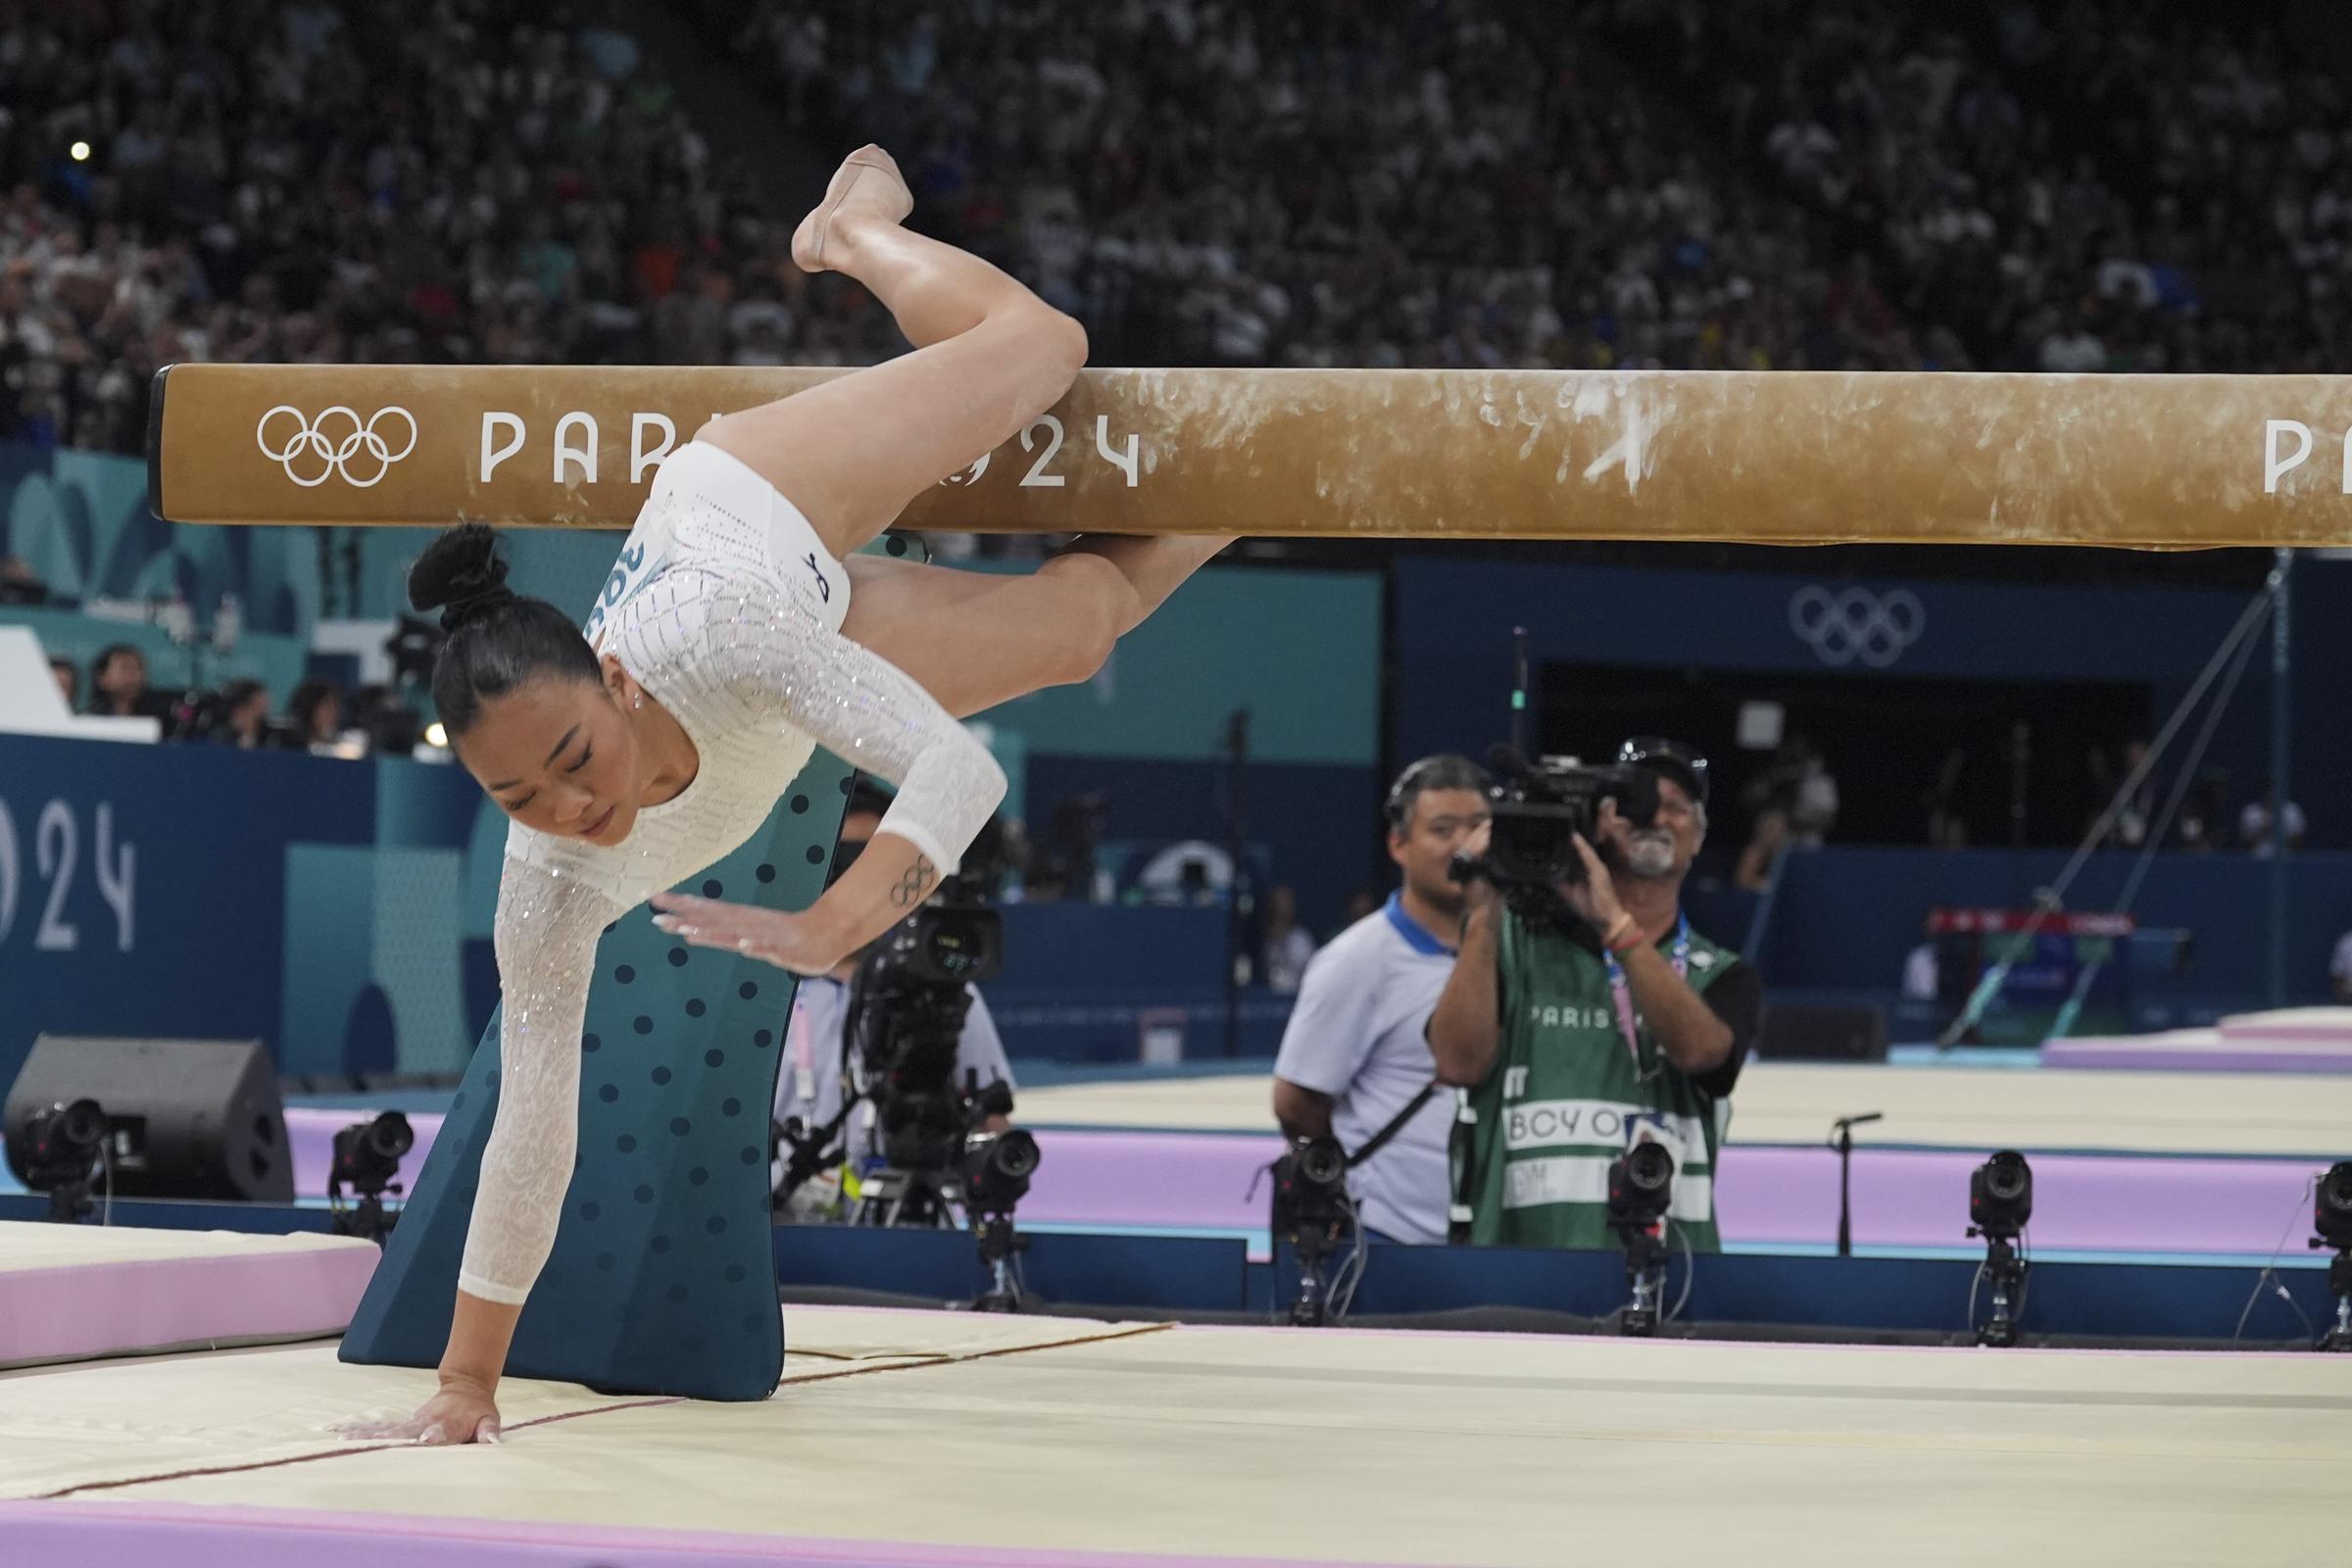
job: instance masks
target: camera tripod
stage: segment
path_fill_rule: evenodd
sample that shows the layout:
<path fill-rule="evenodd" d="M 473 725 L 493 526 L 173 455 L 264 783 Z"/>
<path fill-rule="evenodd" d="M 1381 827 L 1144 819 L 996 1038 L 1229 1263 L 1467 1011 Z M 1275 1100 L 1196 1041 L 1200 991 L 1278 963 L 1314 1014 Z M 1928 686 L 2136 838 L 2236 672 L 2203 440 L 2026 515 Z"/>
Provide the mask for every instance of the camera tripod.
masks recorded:
<path fill-rule="evenodd" d="M 382 1193 L 361 1193 L 356 1203 L 346 1207 L 337 1199 L 332 1220 L 336 1234 L 375 1242 L 380 1248 L 399 1221 L 400 1209 L 386 1209 Z M 387 1191 L 399 1192 L 397 1183 Z"/>
<path fill-rule="evenodd" d="M 1289 1321 L 1294 1327 L 1320 1327 L 1326 1325 L 1331 1290 L 1325 1279 L 1324 1268 L 1330 1258 L 1351 1243 L 1354 1221 L 1344 1219 L 1335 1225 L 1301 1224 L 1291 1238 L 1299 1272 L 1298 1292 L 1292 1305 Z"/>
<path fill-rule="evenodd" d="M 2319 1338 L 2316 1348 L 2325 1351 L 2352 1354 L 2352 1248 L 2338 1248 L 2329 1265 L 2328 1288 L 2335 1300 L 2335 1320 Z M 2315 1239 L 2311 1245 L 2315 1250 L 2325 1244 Z"/>
<path fill-rule="evenodd" d="M 1653 1337 L 1661 1321 L 1666 1265 L 1669 1254 L 1661 1224 L 1615 1226 L 1625 1252 L 1629 1298 L 1619 1317 L 1620 1333 L 1630 1337 Z"/>
<path fill-rule="evenodd" d="M 1984 1347 L 2008 1348 L 2017 1345 L 2020 1327 L 2015 1315 L 2021 1306 L 2028 1266 L 2014 1247 L 2015 1237 L 1971 1226 L 1967 1233 L 1970 1237 L 1983 1236 L 1987 1242 L 1987 1256 L 1982 1272 L 1991 1291 L 1991 1317 L 1976 1327 L 1977 1344 Z"/>
<path fill-rule="evenodd" d="M 967 1304 L 976 1311 L 1020 1311 L 1023 1298 L 1015 1260 L 1028 1247 L 1028 1239 L 1017 1234 L 1010 1205 L 996 1209 L 972 1205 L 959 1173 L 952 1170 L 882 1166 L 863 1178 L 850 1223 L 864 1226 L 953 1230 L 963 1229 L 958 1214 L 967 1215 L 982 1264 L 989 1271 L 990 1285 Z"/>

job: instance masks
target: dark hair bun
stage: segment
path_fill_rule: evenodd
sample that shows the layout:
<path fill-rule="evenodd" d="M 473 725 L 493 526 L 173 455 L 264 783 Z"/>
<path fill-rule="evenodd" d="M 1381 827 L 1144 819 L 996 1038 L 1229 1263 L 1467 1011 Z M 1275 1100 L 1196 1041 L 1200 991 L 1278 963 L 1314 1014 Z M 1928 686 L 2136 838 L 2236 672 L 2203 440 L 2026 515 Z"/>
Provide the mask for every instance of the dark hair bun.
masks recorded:
<path fill-rule="evenodd" d="M 500 555 L 495 531 L 483 523 L 465 523 L 448 530 L 435 539 L 412 568 L 407 585 L 412 606 L 420 612 L 444 607 L 441 623 L 444 632 L 454 633 L 464 625 L 517 600 L 518 596 L 504 586 L 510 564 Z"/>

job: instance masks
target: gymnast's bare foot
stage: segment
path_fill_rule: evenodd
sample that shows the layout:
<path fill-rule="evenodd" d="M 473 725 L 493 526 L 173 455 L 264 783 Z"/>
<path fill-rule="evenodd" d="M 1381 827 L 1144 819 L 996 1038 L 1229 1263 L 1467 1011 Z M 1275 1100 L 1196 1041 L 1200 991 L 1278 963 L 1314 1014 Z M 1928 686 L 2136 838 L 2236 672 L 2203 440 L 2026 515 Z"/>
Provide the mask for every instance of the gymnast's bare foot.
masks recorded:
<path fill-rule="evenodd" d="M 895 161 L 882 149 L 869 143 L 849 155 L 830 181 L 825 198 L 797 227 L 791 246 L 794 262 L 808 272 L 845 270 L 846 252 L 855 245 L 859 230 L 873 224 L 896 226 L 911 212 L 912 197 Z"/>

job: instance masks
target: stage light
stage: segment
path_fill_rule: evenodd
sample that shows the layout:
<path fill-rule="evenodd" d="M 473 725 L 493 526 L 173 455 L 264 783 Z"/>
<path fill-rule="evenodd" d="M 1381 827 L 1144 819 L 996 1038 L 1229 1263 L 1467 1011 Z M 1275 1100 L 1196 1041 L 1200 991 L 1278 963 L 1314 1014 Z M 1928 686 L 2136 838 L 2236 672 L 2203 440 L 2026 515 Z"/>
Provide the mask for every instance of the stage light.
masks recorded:
<path fill-rule="evenodd" d="M 2027 1158 L 2015 1151 L 1996 1152 L 1972 1174 L 1970 1190 L 1971 1234 L 2015 1239 L 2029 1223 L 2033 1209 L 2033 1176 Z"/>
<path fill-rule="evenodd" d="M 1607 1181 L 1607 1223 L 1614 1229 L 1650 1227 L 1664 1218 L 1670 1205 L 1675 1164 L 1670 1151 L 1656 1142 L 1640 1143 L 1610 1164 Z"/>
<path fill-rule="evenodd" d="M 2316 1234 L 2309 1245 L 2312 1250 L 2332 1250 L 2335 1255 L 2329 1264 L 2328 1288 L 2336 1300 L 2334 1321 L 2319 1339 L 2318 1349 L 2352 1353 L 2352 1159 L 2333 1164 L 2317 1182 L 2314 1202 L 2314 1226 Z"/>
<path fill-rule="evenodd" d="M 87 162 L 93 152 L 89 141 L 77 139 L 72 143 L 69 150 L 71 158 L 76 163 Z"/>
<path fill-rule="evenodd" d="M 1969 1237 L 1984 1237 L 1987 1256 L 1971 1289 L 1971 1319 L 1979 1284 L 1990 1286 L 1991 1316 L 1977 1327 L 1977 1341 L 1982 1346 L 2007 1347 L 2016 1345 L 2030 1263 L 2015 1246 L 2031 1218 L 2033 1209 L 2033 1177 L 2025 1156 L 2014 1151 L 1999 1151 L 1971 1174 Z"/>
<path fill-rule="evenodd" d="M 427 744 L 435 748 L 446 749 L 448 745 L 448 737 L 445 725 L 437 720 L 427 726 L 424 732 L 424 738 Z"/>
<path fill-rule="evenodd" d="M 386 1111 L 370 1121 L 349 1125 L 334 1134 L 327 1194 L 339 1232 L 380 1242 L 397 1223 L 397 1214 L 387 1214 L 383 1204 L 384 1194 L 401 1194 L 402 1186 L 396 1179 L 402 1159 L 414 1147 L 414 1132 L 404 1114 Z M 359 1200 L 355 1206 L 344 1206 L 346 1189 Z"/>
<path fill-rule="evenodd" d="M 13 1160 L 27 1190 L 48 1195 L 50 1202 L 49 1220 L 74 1223 L 90 1213 L 89 1191 L 100 1168 L 110 1125 L 98 1101 L 85 1098 L 55 1103 L 33 1112 L 24 1122 L 22 1157 Z"/>
<path fill-rule="evenodd" d="M 1606 1179 L 1606 1223 L 1618 1236 L 1626 1253 L 1629 1299 L 1619 1316 L 1620 1331 L 1630 1337 L 1654 1334 L 1660 1320 L 1667 1254 L 1664 1222 L 1670 1210 L 1676 1164 L 1673 1154 L 1663 1144 L 1644 1139 L 1610 1163 Z"/>
<path fill-rule="evenodd" d="M 964 1178 L 967 1208 L 980 1213 L 1009 1213 L 1026 1193 L 1042 1156 L 1033 1134 L 1018 1128 L 1000 1132 L 971 1134 L 966 1140 L 964 1153 Z"/>
<path fill-rule="evenodd" d="M 2316 1186 L 2314 1205 L 2314 1227 L 2320 1245 L 2338 1250 L 2352 1249 L 2352 1159 L 2333 1164 Z"/>
<path fill-rule="evenodd" d="M 1290 1247 L 1298 1270 L 1298 1284 L 1289 1319 L 1294 1326 L 1316 1327 L 1325 1324 L 1342 1270 L 1327 1280 L 1324 1265 L 1353 1237 L 1360 1247 L 1361 1239 L 1347 1189 L 1348 1153 L 1335 1137 L 1293 1136 L 1285 1152 L 1269 1167 L 1272 1180 L 1270 1234 L 1277 1248 Z"/>
<path fill-rule="evenodd" d="M 990 1286 L 970 1303 L 977 1310 L 1018 1311 L 1023 1307 L 1025 1295 L 1017 1268 L 1017 1255 L 1027 1250 L 1027 1239 L 1017 1234 L 1012 1214 L 1043 1158 L 1034 1135 L 1020 1128 L 967 1134 L 962 1154 L 964 1203 L 983 1267 L 989 1271 Z M 1009 1110 L 1010 1101 L 1005 1097 L 1000 1114 Z"/>

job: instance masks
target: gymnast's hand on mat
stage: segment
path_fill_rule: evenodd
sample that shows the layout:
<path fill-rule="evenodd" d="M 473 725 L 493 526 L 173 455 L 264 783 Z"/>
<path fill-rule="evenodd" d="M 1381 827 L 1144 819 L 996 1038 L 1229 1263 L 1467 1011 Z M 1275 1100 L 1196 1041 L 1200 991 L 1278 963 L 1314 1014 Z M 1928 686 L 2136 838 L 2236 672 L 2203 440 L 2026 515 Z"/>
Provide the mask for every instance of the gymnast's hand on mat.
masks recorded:
<path fill-rule="evenodd" d="M 496 1444 L 502 1441 L 500 1417 L 493 1397 L 475 1389 L 444 1382 L 440 1392 L 409 1417 L 396 1421 L 347 1423 L 335 1429 L 339 1436 L 362 1439 L 403 1439 L 416 1441 L 425 1446 L 452 1446 L 477 1443 Z"/>
<path fill-rule="evenodd" d="M 847 956 L 834 938 L 805 913 L 766 909 L 674 893 L 657 894 L 651 901 L 659 912 L 653 924 L 695 945 L 735 951 L 808 977 L 827 974 Z"/>

